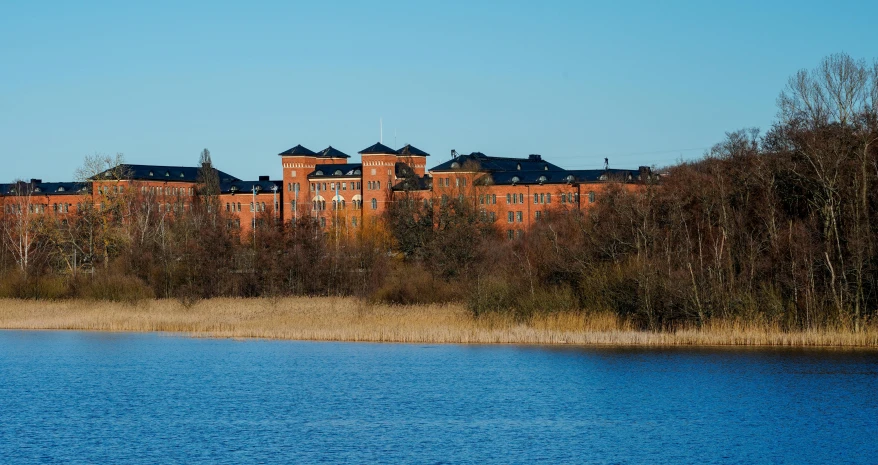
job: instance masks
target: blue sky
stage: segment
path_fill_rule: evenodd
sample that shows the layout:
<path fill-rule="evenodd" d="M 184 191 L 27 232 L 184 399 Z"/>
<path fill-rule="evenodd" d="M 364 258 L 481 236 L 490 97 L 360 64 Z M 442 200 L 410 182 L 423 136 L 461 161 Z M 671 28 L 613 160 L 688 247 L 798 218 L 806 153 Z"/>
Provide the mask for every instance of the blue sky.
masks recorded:
<path fill-rule="evenodd" d="M 128 163 L 195 164 L 202 148 L 209 148 L 218 167 L 241 177 L 280 176 L 279 152 L 300 143 L 314 150 L 331 145 L 353 156 L 379 139 L 379 118 L 383 118 L 384 143 L 397 147 L 409 142 L 431 153 L 434 164 L 447 160 L 450 150 L 516 157 L 537 152 L 569 168 L 601 167 L 605 155 L 613 166 L 663 165 L 699 156 L 728 131 L 753 126 L 768 128 L 776 114 L 775 100 L 788 77 L 799 69 L 814 67 L 822 56 L 841 51 L 870 60 L 878 55 L 874 18 L 878 15 L 878 2 L 674 2 L 496 1 L 245 2 L 199 1 L 110 2 L 0 1 L 0 182 L 17 178 L 70 179 L 86 154 L 123 152 Z"/>

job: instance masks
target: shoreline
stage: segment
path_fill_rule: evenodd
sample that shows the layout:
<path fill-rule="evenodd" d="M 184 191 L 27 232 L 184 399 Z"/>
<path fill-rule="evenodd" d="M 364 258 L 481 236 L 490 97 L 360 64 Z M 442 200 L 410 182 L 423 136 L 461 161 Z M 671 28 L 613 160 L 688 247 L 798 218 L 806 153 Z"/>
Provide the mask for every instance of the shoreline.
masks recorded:
<path fill-rule="evenodd" d="M 346 342 L 543 345 L 568 346 L 638 347 L 775 348 L 878 349 L 878 328 L 871 326 L 859 332 L 840 330 L 819 330 L 784 332 L 775 326 L 726 321 L 713 321 L 699 329 L 682 329 L 671 332 L 652 332 L 636 330 L 615 316 L 607 314 L 588 315 L 569 313 L 536 316 L 526 322 L 515 321 L 503 315 L 492 315 L 475 318 L 461 305 L 395 306 L 369 303 L 355 298 L 318 297 L 240 299 L 220 298 L 205 300 L 188 307 L 175 300 L 146 300 L 134 303 L 76 300 L 44 301 L 0 299 L 0 330 L 57 330 L 123 332 L 159 332 L 194 337 Z"/>

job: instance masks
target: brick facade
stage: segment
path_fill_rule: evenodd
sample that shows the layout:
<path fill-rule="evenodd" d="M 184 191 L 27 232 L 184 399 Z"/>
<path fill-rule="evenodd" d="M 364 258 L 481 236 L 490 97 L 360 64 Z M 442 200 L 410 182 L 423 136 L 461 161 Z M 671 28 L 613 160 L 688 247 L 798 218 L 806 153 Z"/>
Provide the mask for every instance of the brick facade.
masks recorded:
<path fill-rule="evenodd" d="M 360 151 L 361 163 L 350 163 L 350 156 L 332 147 L 316 152 L 299 145 L 281 153 L 282 180 L 272 181 L 265 175 L 257 181 L 243 181 L 220 171 L 216 171 L 220 183 L 219 206 L 229 217 L 231 226 L 240 227 L 242 237 L 249 237 L 254 228 L 267 221 L 289 222 L 310 216 L 326 230 L 355 231 L 367 224 L 377 224 L 390 202 L 403 194 L 439 205 L 451 198 L 463 197 L 469 200 L 509 238 L 519 237 L 550 208 L 588 209 L 610 184 L 622 184 L 628 189 L 635 189 L 652 175 L 646 166 L 635 170 L 566 170 L 535 155 L 524 158 L 490 157 L 480 153 L 458 155 L 427 170 L 427 153 L 409 145 L 397 150 L 377 143 Z M 198 183 L 199 169 L 195 167 L 173 167 L 146 165 L 121 165 L 97 176 L 89 183 L 43 183 L 40 179 L 10 184 L 0 184 L 0 201 L 2 214 L 15 214 L 27 193 L 26 207 L 33 213 L 55 215 L 61 218 L 75 213 L 87 202 L 100 209 L 104 202 L 125 194 L 132 195 L 164 214 L 176 214 L 190 210 Z"/>

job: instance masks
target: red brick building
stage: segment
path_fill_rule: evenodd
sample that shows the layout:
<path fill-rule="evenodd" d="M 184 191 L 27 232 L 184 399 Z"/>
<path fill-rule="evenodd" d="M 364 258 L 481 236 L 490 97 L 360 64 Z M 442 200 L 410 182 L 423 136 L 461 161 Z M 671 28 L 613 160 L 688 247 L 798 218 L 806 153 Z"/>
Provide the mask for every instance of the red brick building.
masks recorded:
<path fill-rule="evenodd" d="M 453 197 L 468 199 L 509 238 L 519 237 L 550 208 L 587 209 L 611 183 L 619 183 L 632 190 L 653 176 L 647 166 L 637 169 L 567 170 L 536 155 L 518 158 L 488 156 L 478 152 L 462 155 L 452 151 L 452 158 L 427 170 L 427 153 L 411 145 L 395 150 L 379 142 L 360 151 L 360 163 L 352 163 L 350 156 L 332 147 L 316 152 L 299 145 L 280 153 L 282 172 L 281 181 L 261 175 L 257 181 L 245 181 L 216 169 L 219 207 L 228 214 L 231 224 L 240 228 L 243 237 L 247 237 L 266 220 L 287 222 L 310 216 L 327 230 L 354 231 L 368 223 L 377 224 L 390 202 L 403 195 L 415 197 L 436 206 Z M 0 185 L 0 201 L 3 214 L 15 214 L 25 207 L 32 213 L 63 216 L 76 213 L 85 201 L 101 209 L 104 202 L 127 192 L 162 214 L 180 214 L 189 210 L 203 171 L 212 167 L 179 167 L 125 164 L 96 175 L 89 183 L 43 183 L 40 179 Z"/>

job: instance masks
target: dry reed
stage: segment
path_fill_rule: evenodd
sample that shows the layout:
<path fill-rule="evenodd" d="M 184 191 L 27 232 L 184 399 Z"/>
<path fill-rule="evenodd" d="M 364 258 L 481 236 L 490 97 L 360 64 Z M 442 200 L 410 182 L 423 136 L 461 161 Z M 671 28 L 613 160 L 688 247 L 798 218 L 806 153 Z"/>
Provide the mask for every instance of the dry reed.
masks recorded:
<path fill-rule="evenodd" d="M 615 315 L 565 313 L 537 316 L 524 323 L 502 315 L 490 315 L 474 318 L 464 307 L 457 305 L 400 306 L 376 305 L 352 298 L 280 298 L 276 299 L 210 299 L 187 307 L 174 300 L 146 300 L 136 304 L 79 300 L 45 301 L 0 299 L 0 329 L 32 329 L 185 333 L 201 337 L 261 338 L 299 340 L 437 343 L 555 344 L 649 346 L 700 345 L 771 346 L 878 347 L 878 329 L 874 325 L 858 331 L 840 329 L 836 330 L 784 331 L 775 325 L 720 321 L 708 324 L 701 328 L 662 332 L 637 331 Z"/>

